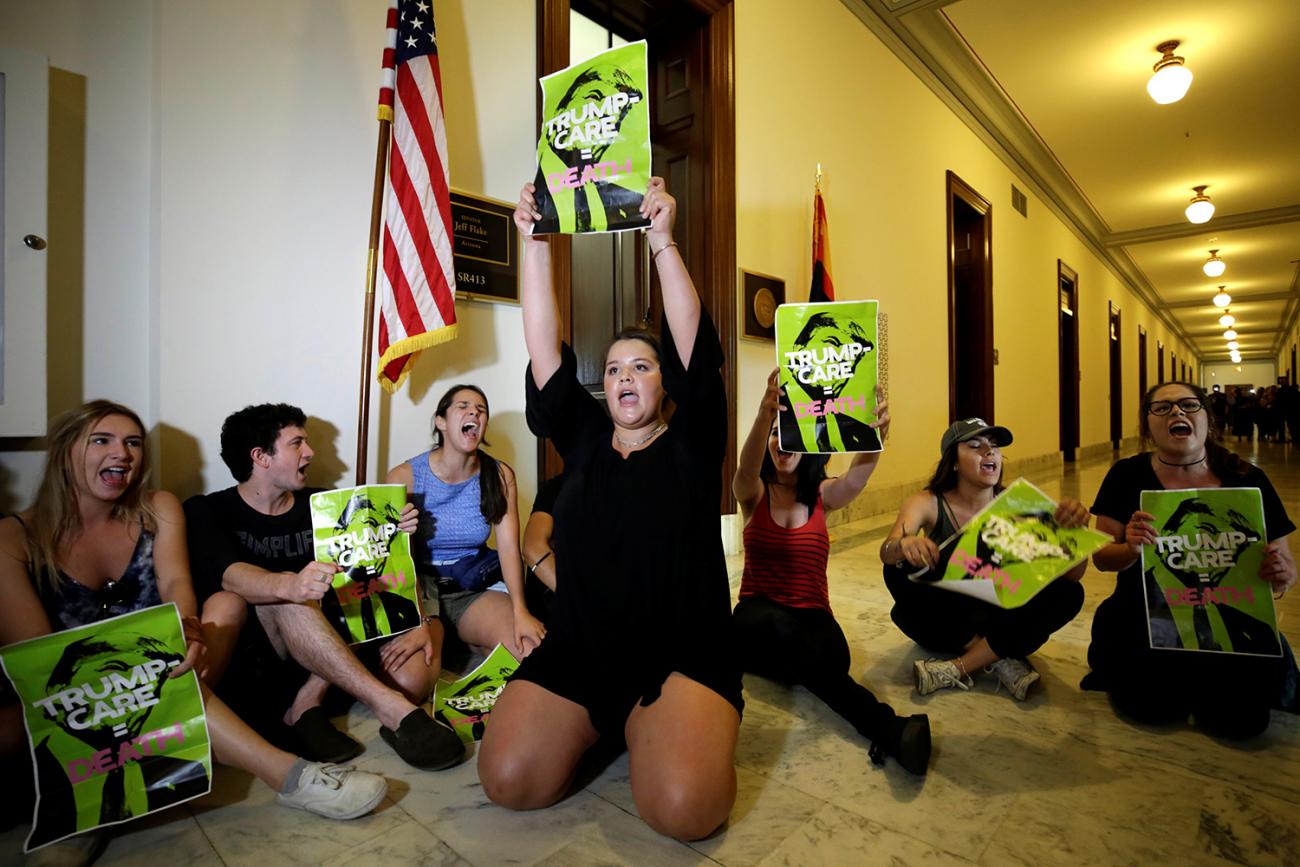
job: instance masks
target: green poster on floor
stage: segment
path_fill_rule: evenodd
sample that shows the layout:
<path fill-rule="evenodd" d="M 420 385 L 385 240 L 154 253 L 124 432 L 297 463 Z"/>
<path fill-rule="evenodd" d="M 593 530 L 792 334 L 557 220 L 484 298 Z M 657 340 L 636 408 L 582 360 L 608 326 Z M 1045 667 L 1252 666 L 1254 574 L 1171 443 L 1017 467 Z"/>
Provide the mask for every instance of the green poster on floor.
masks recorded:
<path fill-rule="evenodd" d="M 203 703 L 196 674 L 191 670 L 173 678 L 170 673 L 185 660 L 186 645 L 176 605 L 168 603 L 0 648 L 0 662 L 21 703 L 37 787 L 35 813 L 25 852 L 94 828 L 119 824 L 206 794 L 211 788 L 212 759 Z"/>
<path fill-rule="evenodd" d="M 321 600 L 321 611 L 345 640 L 354 645 L 400 633 L 421 625 L 417 578 L 410 550 L 410 536 L 397 528 L 406 500 L 404 485 L 372 485 L 314 493 L 310 498 L 316 560 L 338 564 L 341 570 L 334 575 L 330 591 Z"/>
<path fill-rule="evenodd" d="M 537 147 L 536 204 L 542 219 L 534 225 L 533 234 L 613 232 L 644 227 L 650 223 L 638 212 L 651 178 L 650 122 L 648 96 L 647 45 L 644 40 L 612 48 L 541 79 L 543 119 Z"/>
<path fill-rule="evenodd" d="M 469 673 L 451 683 L 439 682 L 435 691 L 434 710 L 442 713 L 465 743 L 481 740 L 492 708 L 510 676 L 520 665 L 502 644 L 498 644 L 482 663 Z"/>
<path fill-rule="evenodd" d="M 1057 503 L 1025 479 L 1017 479 L 945 543 L 941 543 L 942 577 L 935 583 L 939 588 L 967 594 L 1003 608 L 1016 608 L 1025 604 L 1047 585 L 1114 539 L 1088 527 L 1064 528 L 1054 518 Z"/>
<path fill-rule="evenodd" d="M 882 450 L 881 438 L 871 424 L 875 422 L 877 372 L 877 300 L 784 304 L 777 308 L 775 321 L 777 360 L 782 397 L 778 420 L 779 442 L 782 451 L 813 453 L 878 452 Z"/>
<path fill-rule="evenodd" d="M 1274 656 L 1282 655 L 1270 584 L 1258 576 L 1267 543 L 1262 497 L 1257 488 L 1209 488 L 1141 492 L 1141 509 L 1155 516 L 1156 545 L 1143 545 L 1141 560 L 1152 648 Z"/>

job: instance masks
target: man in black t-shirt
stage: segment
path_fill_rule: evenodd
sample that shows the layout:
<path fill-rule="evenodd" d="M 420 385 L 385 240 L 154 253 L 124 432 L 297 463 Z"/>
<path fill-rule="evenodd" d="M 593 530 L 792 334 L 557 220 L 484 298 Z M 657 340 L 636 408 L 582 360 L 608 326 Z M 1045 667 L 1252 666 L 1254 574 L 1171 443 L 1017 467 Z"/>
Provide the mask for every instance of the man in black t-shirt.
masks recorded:
<path fill-rule="evenodd" d="M 368 705 L 381 722 L 381 736 L 410 764 L 427 770 L 448 767 L 462 759 L 465 749 L 454 732 L 419 708 L 437 679 L 439 649 L 425 623 L 391 641 L 378 654 L 379 677 L 370 673 L 324 618 L 317 603 L 329 588 L 337 565 L 315 561 L 306 473 L 314 454 L 307 440 L 303 411 L 285 404 L 264 404 L 246 408 L 227 417 L 221 432 L 221 455 L 238 484 L 232 488 L 191 498 L 185 505 L 193 579 L 209 641 L 207 682 L 252 727 L 270 737 L 290 729 L 299 753 L 319 761 L 343 762 L 361 752 L 361 745 L 332 726 L 321 704 L 331 683 Z M 415 509 L 408 506 L 400 526 L 415 522 Z"/>

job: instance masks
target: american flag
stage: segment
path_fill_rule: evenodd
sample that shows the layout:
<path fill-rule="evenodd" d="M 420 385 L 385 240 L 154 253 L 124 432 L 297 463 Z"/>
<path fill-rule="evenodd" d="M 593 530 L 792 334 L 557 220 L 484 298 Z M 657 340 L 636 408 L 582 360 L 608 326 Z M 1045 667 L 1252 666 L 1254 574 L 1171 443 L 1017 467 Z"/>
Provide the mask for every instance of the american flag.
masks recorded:
<path fill-rule="evenodd" d="M 809 302 L 826 302 L 835 300 L 830 267 L 830 254 L 826 211 L 820 187 L 815 192 L 814 207 L 813 246 L 812 254 L 813 262 L 813 271 L 809 297 Z"/>
<path fill-rule="evenodd" d="M 390 0 L 378 117 L 393 121 L 385 195 L 385 220 L 382 243 L 382 291 L 379 330 L 379 380 L 386 390 L 393 392 L 403 383 L 418 351 L 456 337 L 455 286 L 452 265 L 452 223 L 450 205 L 446 137 L 442 106 L 442 90 L 432 7 L 427 0 Z"/>

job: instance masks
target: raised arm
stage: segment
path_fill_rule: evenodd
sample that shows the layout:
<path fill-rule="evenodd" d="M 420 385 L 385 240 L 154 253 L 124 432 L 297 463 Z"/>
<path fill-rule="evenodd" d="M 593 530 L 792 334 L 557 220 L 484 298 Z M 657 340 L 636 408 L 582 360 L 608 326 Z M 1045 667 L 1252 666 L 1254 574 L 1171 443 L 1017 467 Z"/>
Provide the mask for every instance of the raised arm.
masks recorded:
<path fill-rule="evenodd" d="M 763 489 L 760 473 L 772 426 L 777 416 L 780 394 L 777 368 L 768 377 L 766 389 L 753 424 L 738 455 L 737 466 L 732 486 L 744 519 L 754 512 L 761 497 Z"/>
<path fill-rule="evenodd" d="M 530 358 L 533 381 L 538 388 L 543 387 L 560 367 L 560 323 L 551 274 L 551 253 L 549 239 L 532 235 L 533 224 L 542 218 L 537 210 L 534 195 L 536 187 L 528 182 L 521 190 L 520 200 L 514 213 L 514 222 L 522 237 L 523 257 L 521 283 L 521 300 L 526 348 Z"/>
<path fill-rule="evenodd" d="M 849 469 L 843 475 L 823 482 L 821 489 L 824 510 L 829 511 L 847 506 L 863 491 L 870 477 L 879 463 L 882 452 L 862 452 L 855 455 Z M 877 430 L 881 443 L 886 438 L 890 423 L 889 409 L 882 387 L 878 384 L 875 389 L 877 421 L 870 425 Z"/>
<path fill-rule="evenodd" d="M 667 192 L 662 178 L 654 177 L 649 180 L 648 190 L 640 208 L 640 214 L 652 221 L 646 235 L 651 255 L 659 276 L 665 317 L 684 369 L 688 370 L 701 315 L 700 300 L 677 246 L 672 238 L 677 208 L 676 200 Z"/>

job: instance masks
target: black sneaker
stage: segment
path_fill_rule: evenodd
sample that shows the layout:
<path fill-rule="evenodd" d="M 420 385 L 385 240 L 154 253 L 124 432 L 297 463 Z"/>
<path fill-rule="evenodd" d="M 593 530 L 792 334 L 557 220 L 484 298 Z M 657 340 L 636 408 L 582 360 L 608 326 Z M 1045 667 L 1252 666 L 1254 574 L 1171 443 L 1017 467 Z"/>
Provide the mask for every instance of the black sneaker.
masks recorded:
<path fill-rule="evenodd" d="M 923 713 L 906 717 L 896 717 L 893 721 L 888 741 L 874 740 L 869 751 L 869 757 L 874 764 L 883 766 L 886 756 L 893 756 L 900 767 L 916 775 L 924 775 L 927 770 L 931 749 L 931 737 L 928 716 Z"/>
<path fill-rule="evenodd" d="M 403 760 L 414 767 L 424 770 L 441 770 L 457 764 L 464 758 L 466 751 L 465 746 L 453 729 L 434 720 L 422 709 L 417 708 L 402 719 L 396 731 L 385 726 L 380 727 L 380 736 Z"/>
<path fill-rule="evenodd" d="M 291 727 L 296 744 L 298 754 L 309 761 L 336 764 L 345 762 L 359 755 L 364 749 L 362 744 L 334 727 L 324 709 L 318 706 L 306 710 Z"/>

